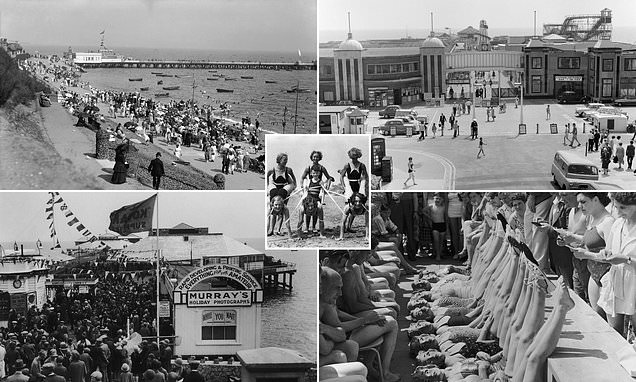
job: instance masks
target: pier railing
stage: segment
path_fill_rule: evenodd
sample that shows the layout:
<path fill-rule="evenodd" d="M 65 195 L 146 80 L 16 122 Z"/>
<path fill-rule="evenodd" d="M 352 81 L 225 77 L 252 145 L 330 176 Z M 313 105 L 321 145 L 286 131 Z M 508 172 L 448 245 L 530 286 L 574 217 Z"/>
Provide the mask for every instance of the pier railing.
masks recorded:
<path fill-rule="evenodd" d="M 298 62 L 292 63 L 274 63 L 252 62 L 222 62 L 194 61 L 178 60 L 170 61 L 152 60 L 138 61 L 133 61 L 110 62 L 92 63 L 75 63 L 82 68 L 130 68 L 153 69 L 244 69 L 267 70 L 316 70 L 317 66 L 316 62 L 308 63 L 302 63 Z"/>

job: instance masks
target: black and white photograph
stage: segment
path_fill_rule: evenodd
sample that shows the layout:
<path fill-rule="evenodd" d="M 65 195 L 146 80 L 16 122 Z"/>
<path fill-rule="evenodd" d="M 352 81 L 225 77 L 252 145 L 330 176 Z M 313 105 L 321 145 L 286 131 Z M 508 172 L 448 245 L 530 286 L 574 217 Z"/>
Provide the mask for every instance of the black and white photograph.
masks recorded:
<path fill-rule="evenodd" d="M 381 213 L 372 219 L 371 251 L 320 250 L 319 320 L 321 325 L 319 363 L 321 380 L 383 381 L 548 381 L 573 379 L 631 381 L 634 374 L 634 336 L 636 305 L 636 192 L 571 191 L 559 192 L 374 192 L 372 205 L 379 205 Z"/>
<path fill-rule="evenodd" d="M 228 381 L 244 380 L 253 381 L 262 376 L 264 366 L 278 370 L 280 380 L 315 381 L 317 304 L 316 283 L 317 254 L 315 250 L 265 250 L 263 234 L 265 202 L 260 192 L 122 192 L 61 191 L 57 192 L 0 192 L 0 343 L 4 363 L 0 370 L 5 376 L 14 374 L 22 379 L 52 377 L 81 381 L 185 380 Z"/>
<path fill-rule="evenodd" d="M 369 216 L 368 204 L 369 190 L 369 137 L 365 135 L 336 136 L 310 135 L 271 135 L 266 138 L 267 156 L 267 191 L 268 207 L 267 226 L 267 248 L 368 248 L 369 244 L 368 232 Z"/>
<path fill-rule="evenodd" d="M 319 133 L 365 132 L 386 139 L 386 157 L 393 159 L 390 173 L 376 166 L 371 175 L 381 178 L 381 190 L 392 191 L 498 189 L 546 190 L 561 189 L 635 189 L 636 179 L 633 166 L 636 106 L 636 30 L 630 16 L 636 12 L 636 3 L 624 0 L 561 2 L 543 0 L 507 3 L 498 0 L 445 2 L 399 1 L 388 11 L 386 3 L 377 0 L 319 1 Z M 412 174 L 411 169 L 416 169 L 416 184 L 403 182 Z M 386 17 L 389 12 L 400 17 Z"/>
<path fill-rule="evenodd" d="M 0 66 L 4 68 L 0 77 L 0 129 L 3 137 L 0 149 L 0 189 L 209 190 L 260 190 L 263 181 L 264 135 L 280 133 L 316 133 L 316 0 L 229 1 L 221 0 L 79 0 L 33 1 L 1 0 L 0 8 Z M 158 160 L 162 165 L 150 167 L 152 160 Z"/>

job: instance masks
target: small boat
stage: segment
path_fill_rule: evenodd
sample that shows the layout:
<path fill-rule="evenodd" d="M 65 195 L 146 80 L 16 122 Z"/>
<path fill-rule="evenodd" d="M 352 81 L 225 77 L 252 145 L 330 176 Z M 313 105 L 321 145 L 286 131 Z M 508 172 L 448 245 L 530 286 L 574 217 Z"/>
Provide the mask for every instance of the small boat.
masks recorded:
<path fill-rule="evenodd" d="M 269 80 L 265 80 L 265 83 L 272 84 L 278 83 L 276 82 L 278 81 Z"/>
<path fill-rule="evenodd" d="M 140 90 L 143 91 L 148 91 L 149 89 L 149 87 L 141 87 Z"/>
<path fill-rule="evenodd" d="M 235 91 L 231 89 L 226 89 L 218 88 L 216 89 L 218 93 L 232 93 Z"/>
<path fill-rule="evenodd" d="M 252 79 L 255 77 L 251 76 L 241 76 L 241 79 Z"/>
<path fill-rule="evenodd" d="M 167 92 L 165 93 L 157 93 L 156 92 L 155 97 L 159 98 L 164 97 L 168 97 L 169 95 L 169 93 Z"/>
<path fill-rule="evenodd" d="M 213 73 L 217 73 L 217 70 L 208 70 L 208 72 Z"/>
<path fill-rule="evenodd" d="M 165 90 L 179 90 L 180 86 L 171 86 L 167 87 L 163 87 L 162 89 Z"/>
<path fill-rule="evenodd" d="M 152 73 L 150 74 L 159 75 L 164 74 L 161 72 L 150 72 Z"/>
<path fill-rule="evenodd" d="M 235 78 L 227 78 L 226 76 L 225 81 L 237 81 L 237 79 Z"/>
<path fill-rule="evenodd" d="M 207 80 L 209 80 L 216 81 L 220 79 L 218 78 L 207 78 Z"/>
<path fill-rule="evenodd" d="M 157 82 L 158 85 L 162 85 L 163 84 L 163 80 L 161 80 Z"/>
<path fill-rule="evenodd" d="M 141 81 L 144 79 L 142 78 L 129 78 L 129 81 Z"/>
<path fill-rule="evenodd" d="M 300 88 L 292 87 L 294 88 L 286 90 L 288 94 L 289 93 L 310 93 L 311 91 L 310 89 Z"/>
<path fill-rule="evenodd" d="M 161 74 L 156 76 L 160 77 L 174 77 L 174 75 L 170 74 Z"/>
<path fill-rule="evenodd" d="M 176 78 L 187 78 L 192 77 L 192 75 L 175 75 Z"/>

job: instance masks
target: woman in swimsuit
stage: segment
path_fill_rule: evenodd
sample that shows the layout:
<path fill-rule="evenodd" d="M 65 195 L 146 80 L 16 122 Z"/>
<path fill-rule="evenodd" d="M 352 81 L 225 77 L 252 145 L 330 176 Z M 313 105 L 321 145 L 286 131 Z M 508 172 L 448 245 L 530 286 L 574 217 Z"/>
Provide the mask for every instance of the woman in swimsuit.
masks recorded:
<path fill-rule="evenodd" d="M 358 159 L 362 157 L 362 151 L 355 147 L 348 150 L 348 155 L 352 162 L 346 164 L 341 172 L 341 184 L 345 186 L 344 178 L 347 177 L 352 194 L 357 193 L 362 191 L 363 194 L 368 194 L 367 189 L 368 175 L 366 166 Z"/>
<path fill-rule="evenodd" d="M 277 165 L 273 169 L 268 171 L 267 177 L 268 181 L 268 193 L 271 200 L 274 196 L 281 195 L 286 205 L 289 194 L 296 188 L 296 179 L 292 170 L 292 169 L 286 166 L 288 161 L 288 155 L 284 153 L 277 154 L 276 161 Z"/>
<path fill-rule="evenodd" d="M 337 240 L 344 240 L 344 232 L 355 232 L 351 230 L 353 221 L 357 215 L 365 215 L 365 237 L 368 237 L 368 230 L 369 216 L 368 211 L 365 205 L 367 198 L 365 195 L 358 193 L 354 193 L 349 199 L 348 203 L 344 210 L 343 218 L 341 224 L 340 236 Z"/>
<path fill-rule="evenodd" d="M 279 195 L 277 195 L 272 198 L 271 202 L 271 206 L 268 215 L 268 219 L 267 236 L 278 235 L 285 235 L 282 233 L 283 225 L 285 223 L 287 230 L 289 239 L 293 238 L 292 237 L 292 233 L 290 221 L 290 215 L 289 210 L 284 203 L 283 198 Z M 278 229 L 275 228 L 278 224 Z"/>
<path fill-rule="evenodd" d="M 327 179 L 324 185 L 325 190 L 329 190 L 330 185 L 335 179 L 330 176 L 326 168 L 319 163 L 323 156 L 321 152 L 313 150 L 310 156 L 310 160 L 312 161 L 312 165 L 307 166 L 304 170 L 301 177 L 301 182 L 310 177 L 310 171 L 312 166 L 319 166 L 320 170 L 320 179 L 322 182 L 322 175 L 324 174 Z"/>

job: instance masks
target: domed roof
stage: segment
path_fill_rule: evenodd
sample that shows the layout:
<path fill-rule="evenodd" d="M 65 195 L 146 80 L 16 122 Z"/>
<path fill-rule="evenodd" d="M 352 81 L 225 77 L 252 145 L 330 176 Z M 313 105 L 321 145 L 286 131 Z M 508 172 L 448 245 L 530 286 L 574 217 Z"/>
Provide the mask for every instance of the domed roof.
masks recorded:
<path fill-rule="evenodd" d="M 356 40 L 355 40 L 349 36 L 349 38 L 341 43 L 338 48 L 338 50 L 355 51 L 362 51 L 363 49 L 361 43 Z"/>
<path fill-rule="evenodd" d="M 445 48 L 445 46 L 443 42 L 439 39 L 435 37 L 429 37 L 422 43 L 421 47 L 424 48 Z"/>

